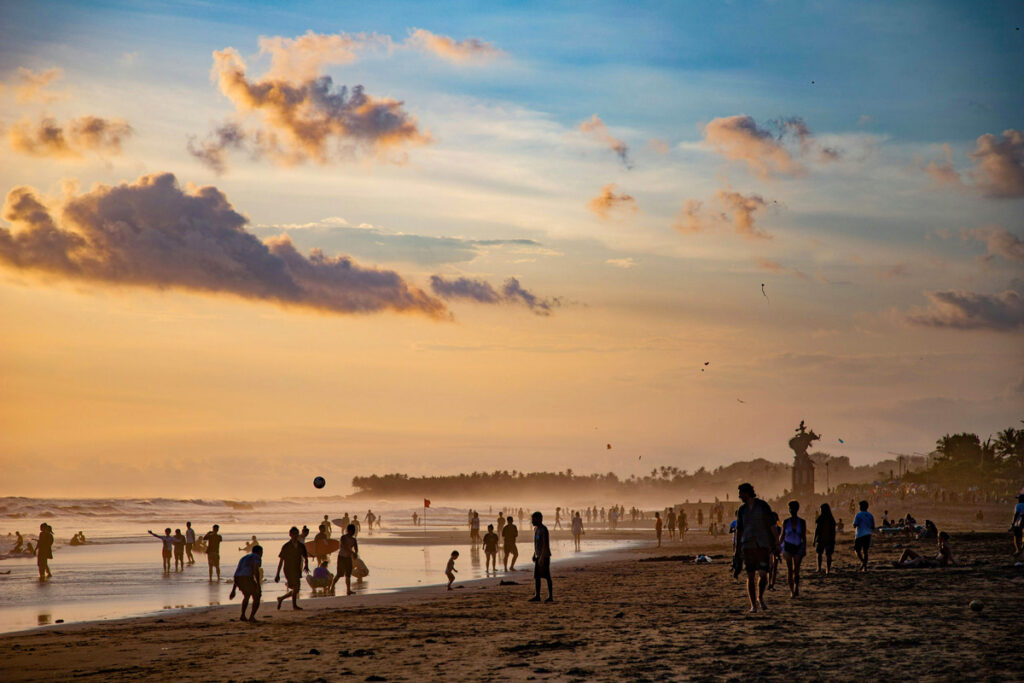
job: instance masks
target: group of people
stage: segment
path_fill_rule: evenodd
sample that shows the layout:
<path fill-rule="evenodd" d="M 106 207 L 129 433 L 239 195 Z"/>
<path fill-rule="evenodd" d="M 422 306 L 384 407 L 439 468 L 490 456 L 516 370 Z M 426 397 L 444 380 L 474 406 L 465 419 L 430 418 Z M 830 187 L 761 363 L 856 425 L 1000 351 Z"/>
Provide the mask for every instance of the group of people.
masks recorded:
<path fill-rule="evenodd" d="M 214 572 L 218 583 L 221 579 L 220 558 L 220 545 L 223 539 L 219 532 L 220 527 L 216 523 L 202 538 L 198 539 L 190 521 L 187 521 L 184 534 L 179 527 L 172 533 L 169 527 L 164 529 L 164 534 L 156 534 L 151 530 L 147 530 L 148 534 L 156 538 L 162 542 L 161 554 L 164 573 L 170 573 L 172 557 L 174 562 L 174 571 L 179 572 L 184 571 L 186 565 L 195 565 L 194 552 L 198 551 L 205 552 L 208 564 L 209 580 L 213 581 Z"/>
<path fill-rule="evenodd" d="M 553 602 L 553 587 L 550 570 L 551 556 L 549 529 L 543 524 L 543 514 L 537 511 L 531 514 L 531 522 L 534 528 L 534 551 L 533 555 L 535 587 L 535 594 L 530 602 L 540 602 L 542 581 L 547 581 L 548 596 L 545 602 Z M 500 532 L 504 541 L 504 557 L 506 571 L 513 570 L 518 553 L 516 541 L 518 530 L 511 515 L 504 517 L 499 515 Z M 486 571 L 496 571 L 497 548 L 499 540 L 499 534 L 495 532 L 495 524 L 489 524 L 487 533 L 482 541 L 486 558 Z M 458 550 L 453 550 L 446 565 L 445 575 L 448 579 L 447 589 L 452 591 L 455 578 L 455 563 L 459 556 Z M 479 514 L 474 511 L 470 511 L 472 529 L 472 520 L 479 520 Z M 577 510 L 574 520 L 581 516 Z M 471 541 L 476 537 L 471 532 Z M 507 564 L 511 557 L 511 568 Z M 475 528 L 479 530 L 479 522 Z"/>

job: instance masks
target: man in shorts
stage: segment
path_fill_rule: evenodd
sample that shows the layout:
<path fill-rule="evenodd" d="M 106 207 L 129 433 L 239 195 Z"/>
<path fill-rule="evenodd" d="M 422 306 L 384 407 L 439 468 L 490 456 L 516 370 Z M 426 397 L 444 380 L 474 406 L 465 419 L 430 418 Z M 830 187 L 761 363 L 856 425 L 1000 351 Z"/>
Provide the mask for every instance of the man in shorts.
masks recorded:
<path fill-rule="evenodd" d="M 222 537 L 219 533 L 219 525 L 214 524 L 211 531 L 203 537 L 207 545 L 207 554 L 209 573 L 209 580 L 212 581 L 214 571 L 216 571 L 218 583 L 221 578 L 219 549 L 222 541 Z"/>
<path fill-rule="evenodd" d="M 747 590 L 751 613 L 756 613 L 759 606 L 763 610 L 767 609 L 764 597 L 771 557 L 777 543 L 773 530 L 774 522 L 773 513 L 768 503 L 756 497 L 753 486 L 747 482 L 739 486 L 739 496 L 743 504 L 736 512 L 737 522 L 735 542 L 737 555 L 747 573 Z"/>
<path fill-rule="evenodd" d="M 241 558 L 234 574 L 234 583 L 228 599 L 234 599 L 237 589 L 243 593 L 243 599 L 241 607 L 241 621 L 255 622 L 261 599 L 260 569 L 262 561 L 263 549 L 261 545 L 255 545 L 250 552 Z M 246 618 L 246 609 L 251 598 L 252 600 L 252 608 L 250 616 Z"/>
<path fill-rule="evenodd" d="M 294 610 L 303 610 L 298 606 L 297 601 L 300 590 L 302 573 L 309 574 L 309 566 L 307 549 L 302 541 L 298 528 L 293 526 L 289 531 L 290 539 L 283 545 L 279 555 L 279 562 L 275 582 L 280 582 L 282 567 L 285 575 L 288 592 L 277 598 L 277 608 L 280 609 L 282 602 L 291 597 Z"/>
<path fill-rule="evenodd" d="M 487 528 L 487 532 L 484 536 L 483 541 L 483 545 L 485 556 L 485 573 L 492 571 L 496 572 L 496 562 L 498 549 L 499 535 L 495 533 L 493 524 L 489 524 Z"/>
<path fill-rule="evenodd" d="M 860 512 L 856 515 L 853 523 L 856 531 L 855 544 L 854 548 L 857 555 L 861 562 L 861 567 L 860 571 L 867 572 L 868 568 L 868 558 L 873 532 L 876 528 L 874 518 L 872 514 L 868 512 L 868 501 L 862 499 L 859 503 Z"/>
<path fill-rule="evenodd" d="M 355 537 L 355 526 L 351 524 L 346 528 L 345 534 L 340 539 L 340 546 L 337 564 L 337 570 L 336 575 L 330 589 L 333 594 L 336 583 L 344 577 L 346 588 L 346 595 L 352 595 L 351 584 L 351 578 L 353 570 L 354 559 L 358 556 L 358 543 Z"/>
<path fill-rule="evenodd" d="M 189 565 L 195 564 L 193 552 L 196 539 L 196 535 L 190 521 L 187 521 L 185 534 L 186 542 L 185 550 Z"/>
<path fill-rule="evenodd" d="M 518 552 L 516 540 L 518 535 L 518 530 L 516 526 L 513 522 L 513 518 L 511 515 L 507 517 L 506 524 L 503 528 L 501 533 L 503 540 L 503 557 L 504 567 L 506 571 L 515 571 L 515 563 L 518 557 Z M 511 557 L 511 567 L 508 565 Z"/>
<path fill-rule="evenodd" d="M 535 528 L 534 549 L 533 559 L 535 566 L 534 576 L 535 580 L 535 596 L 528 601 L 533 602 L 541 602 L 541 580 L 546 580 L 548 588 L 548 597 L 545 602 L 553 602 L 553 590 L 550 570 L 551 554 L 548 528 L 542 523 L 543 517 L 542 512 L 536 511 L 531 516 L 532 523 Z"/>

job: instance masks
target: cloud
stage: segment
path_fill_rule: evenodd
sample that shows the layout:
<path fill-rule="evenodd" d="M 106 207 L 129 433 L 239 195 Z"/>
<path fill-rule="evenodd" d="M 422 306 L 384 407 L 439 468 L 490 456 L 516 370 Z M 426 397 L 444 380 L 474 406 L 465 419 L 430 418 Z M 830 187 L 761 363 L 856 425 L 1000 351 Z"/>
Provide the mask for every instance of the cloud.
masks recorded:
<path fill-rule="evenodd" d="M 579 126 L 579 130 L 586 135 L 615 152 L 623 164 L 627 168 L 631 168 L 631 163 L 629 157 L 629 149 L 625 142 L 614 137 L 610 133 L 605 123 L 599 118 L 597 114 L 593 114 L 592 118 L 582 122 Z"/>
<path fill-rule="evenodd" d="M 962 180 L 959 173 L 955 169 L 953 161 L 953 153 L 951 147 L 947 144 L 942 144 L 943 156 L 943 160 L 932 160 L 922 169 L 940 185 L 949 185 L 958 186 L 962 184 Z"/>
<path fill-rule="evenodd" d="M 906 277 L 908 274 L 908 268 L 906 264 L 901 263 L 888 266 L 879 267 L 874 270 L 878 276 L 884 279 L 896 279 Z"/>
<path fill-rule="evenodd" d="M 703 204 L 701 201 L 693 199 L 687 199 L 683 203 L 679 211 L 673 224 L 674 229 L 685 234 L 697 233 L 707 229 L 707 225 L 705 221 L 701 220 L 700 214 Z"/>
<path fill-rule="evenodd" d="M 967 239 L 973 239 L 986 244 L 988 253 L 985 259 L 991 260 L 998 255 L 1009 261 L 1024 263 L 1024 240 L 1000 226 L 985 226 L 974 229 L 962 231 L 962 238 Z"/>
<path fill-rule="evenodd" d="M 1000 293 L 992 295 L 963 291 L 942 291 L 925 293 L 930 302 L 927 307 L 913 310 L 905 314 L 904 318 L 910 323 L 922 326 L 963 330 L 976 330 L 1011 331 L 1024 327 L 1024 297 L 1021 292 L 1009 289 Z"/>
<path fill-rule="evenodd" d="M 838 149 L 824 146 L 818 143 L 804 120 L 799 117 L 790 117 L 784 119 L 780 119 L 775 123 L 781 131 L 780 139 L 788 134 L 792 136 L 798 141 L 801 155 L 806 156 L 816 155 L 819 162 L 827 162 L 836 161 L 842 156 Z"/>
<path fill-rule="evenodd" d="M 714 119 L 705 126 L 704 131 L 705 142 L 728 160 L 746 162 L 751 171 L 764 178 L 782 175 L 787 176 L 796 176 L 805 174 L 805 169 L 790 153 L 772 133 L 759 127 L 752 117 L 745 114 Z"/>
<path fill-rule="evenodd" d="M 479 64 L 488 62 L 504 53 L 493 45 L 475 38 L 469 38 L 459 41 L 447 36 L 435 34 L 424 29 L 413 29 L 405 42 L 406 47 L 419 50 L 458 64 Z"/>
<path fill-rule="evenodd" d="M 46 90 L 47 86 L 63 77 L 63 70 L 56 67 L 40 72 L 36 72 L 24 67 L 19 67 L 17 71 L 17 77 L 13 89 L 17 103 L 47 103 L 66 98 L 68 94 L 64 92 L 54 92 Z"/>
<path fill-rule="evenodd" d="M 507 279 L 500 291 L 484 280 L 462 277 L 450 281 L 439 275 L 432 275 L 431 280 L 431 289 L 438 296 L 445 299 L 462 299 L 487 304 L 517 304 L 524 305 L 538 315 L 549 316 L 553 308 L 561 305 L 561 300 L 557 298 L 541 299 L 522 287 L 518 279 L 511 277 Z"/>
<path fill-rule="evenodd" d="M 216 170 L 224 171 L 224 150 L 246 144 L 254 155 L 266 155 L 279 164 L 292 165 L 309 161 L 327 163 L 341 159 L 365 156 L 402 161 L 403 157 L 393 155 L 405 146 L 429 143 L 430 135 L 420 129 L 415 117 L 406 112 L 401 101 L 368 95 L 361 86 L 335 88 L 330 76 L 290 78 L 285 76 L 304 76 L 330 62 L 346 59 L 353 45 L 344 41 L 336 46 L 330 39 L 338 37 L 310 33 L 297 39 L 262 39 L 262 48 L 272 54 L 271 71 L 260 80 L 249 80 L 245 63 L 234 48 L 215 51 L 212 74 L 221 92 L 236 106 L 239 116 L 257 119 L 253 130 L 244 130 L 236 123 L 237 133 L 224 138 L 216 131 L 199 147 L 191 139 L 192 149 L 201 152 L 196 156 Z"/>
<path fill-rule="evenodd" d="M 602 187 L 599 195 L 588 202 L 587 207 L 602 219 L 608 219 L 613 210 L 621 209 L 635 212 L 638 210 L 635 200 L 632 196 L 624 193 L 618 194 L 615 193 L 616 186 L 613 182 Z"/>
<path fill-rule="evenodd" d="M 259 38 L 260 54 L 270 54 L 271 66 L 263 78 L 267 80 L 303 82 L 318 79 L 323 67 L 332 64 L 348 64 L 357 61 L 359 51 L 374 49 L 390 49 L 392 45 L 390 36 L 375 34 L 318 34 L 310 30 L 295 39 L 278 36 Z"/>
<path fill-rule="evenodd" d="M 360 266 L 345 256 L 331 257 L 316 249 L 306 256 L 298 252 L 286 235 L 262 241 L 244 229 L 249 219 L 237 212 L 220 189 L 210 186 L 182 191 L 173 173 L 145 175 L 133 182 L 112 186 L 98 184 L 86 193 L 67 196 L 52 210 L 32 187 L 16 187 L 6 195 L 2 216 L 14 226 L 13 231 L 0 227 L 0 264 L 12 269 L 38 272 L 64 279 L 114 285 L 232 295 L 248 299 L 339 314 L 391 311 L 417 313 L 436 319 L 448 317 L 446 304 L 409 284 L 396 272 Z"/>
<path fill-rule="evenodd" d="M 769 204 L 762 196 L 756 194 L 746 195 L 730 190 L 717 190 L 716 199 L 726 210 L 732 213 L 732 220 L 736 233 L 744 237 L 751 238 L 771 239 L 771 234 L 755 229 L 755 214 Z"/>
<path fill-rule="evenodd" d="M 187 145 L 189 153 L 221 176 L 227 169 L 227 151 L 232 149 L 237 150 L 245 149 L 247 134 L 237 123 L 228 122 L 219 126 L 211 132 L 203 142 L 198 142 L 195 136 L 190 136 Z"/>
<path fill-rule="evenodd" d="M 663 155 L 667 155 L 670 151 L 670 146 L 668 142 L 659 138 L 651 138 L 648 142 L 651 149 L 656 153 Z"/>
<path fill-rule="evenodd" d="M 608 259 L 604 263 L 618 268 L 629 269 L 638 265 L 638 262 L 631 257 Z"/>
<path fill-rule="evenodd" d="M 87 115 L 70 120 L 62 126 L 53 118 L 45 117 L 34 123 L 27 118 L 12 125 L 8 132 L 8 137 L 11 147 L 16 151 L 26 155 L 67 159 L 81 158 L 86 153 L 93 152 L 103 155 L 117 155 L 121 153 L 122 143 L 133 134 L 133 129 L 128 123 L 120 119 L 108 119 Z"/>
<path fill-rule="evenodd" d="M 984 134 L 977 139 L 975 149 L 967 154 L 974 163 L 974 167 L 970 174 L 977 188 L 984 196 L 996 198 L 1015 198 L 1024 197 L 1024 133 L 1013 128 L 1003 131 L 1001 139 L 991 134 Z"/>
<path fill-rule="evenodd" d="M 757 263 L 758 267 L 769 272 L 780 274 L 790 274 L 802 280 L 809 281 L 810 277 L 803 272 L 795 268 L 787 267 L 776 261 L 765 258 L 758 258 Z"/>

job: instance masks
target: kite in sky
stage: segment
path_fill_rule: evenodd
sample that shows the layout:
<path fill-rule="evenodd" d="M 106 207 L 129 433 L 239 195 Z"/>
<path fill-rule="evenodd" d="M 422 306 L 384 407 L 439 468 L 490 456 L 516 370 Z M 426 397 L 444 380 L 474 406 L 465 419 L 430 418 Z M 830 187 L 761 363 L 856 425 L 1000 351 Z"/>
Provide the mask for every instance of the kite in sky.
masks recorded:
<path fill-rule="evenodd" d="M 764 296 L 768 301 L 770 304 L 770 299 L 767 295 L 765 289 L 765 282 L 761 284 L 762 293 Z"/>

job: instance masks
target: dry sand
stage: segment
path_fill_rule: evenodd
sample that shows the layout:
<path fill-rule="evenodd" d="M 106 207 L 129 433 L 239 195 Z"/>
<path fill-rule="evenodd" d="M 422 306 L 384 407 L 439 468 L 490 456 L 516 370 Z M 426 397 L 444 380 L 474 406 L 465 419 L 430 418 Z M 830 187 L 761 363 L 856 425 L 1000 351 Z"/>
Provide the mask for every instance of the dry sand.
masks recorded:
<path fill-rule="evenodd" d="M 846 535 L 837 554 L 837 573 L 826 578 L 807 571 L 801 598 L 793 600 L 781 584 L 768 594 L 769 612 L 748 616 L 743 586 L 728 569 L 728 538 L 691 535 L 660 550 L 646 547 L 587 561 L 554 566 L 555 604 L 531 604 L 532 574 L 520 571 L 511 577 L 518 585 L 498 586 L 498 579 L 479 580 L 450 593 L 434 587 L 393 594 L 303 600 L 304 612 L 274 609 L 279 586 L 267 583 L 260 625 L 238 623 L 235 606 L 116 621 L 60 626 L 0 637 L 0 680 L 195 680 L 199 681 L 474 680 L 868 680 L 1023 680 L 1024 569 L 1012 565 L 1009 534 L 954 534 L 953 549 L 959 566 L 948 569 L 897 570 L 891 567 L 899 541 L 877 541 L 871 573 L 855 573 L 851 538 Z M 724 556 L 711 565 L 697 565 L 670 557 L 698 553 Z M 985 609 L 975 613 L 967 605 L 980 599 Z M 932 545 L 914 542 L 916 550 L 932 552 Z"/>

